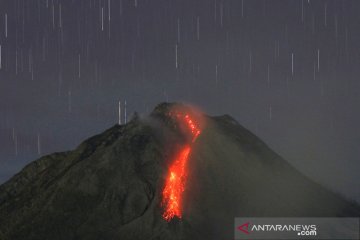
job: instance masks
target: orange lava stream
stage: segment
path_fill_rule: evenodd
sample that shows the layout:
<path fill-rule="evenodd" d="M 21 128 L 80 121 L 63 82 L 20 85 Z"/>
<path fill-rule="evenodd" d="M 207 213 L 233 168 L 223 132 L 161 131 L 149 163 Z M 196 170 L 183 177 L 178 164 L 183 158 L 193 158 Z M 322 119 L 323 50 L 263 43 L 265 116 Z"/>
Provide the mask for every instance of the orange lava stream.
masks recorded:
<path fill-rule="evenodd" d="M 171 166 L 169 168 L 168 176 L 167 176 L 164 189 L 162 193 L 163 198 L 162 201 L 162 205 L 165 206 L 165 210 L 162 216 L 166 221 L 170 221 L 174 216 L 176 216 L 181 219 L 182 215 L 182 194 L 185 189 L 186 180 L 187 176 L 186 167 L 191 149 L 191 144 L 187 144 L 183 146 L 172 162 Z M 179 121 L 184 121 L 187 128 L 191 133 L 192 137 L 192 142 L 194 142 L 200 134 L 200 129 L 190 117 L 188 114 L 184 115 L 177 113 L 176 116 Z"/>
<path fill-rule="evenodd" d="M 165 220 L 169 221 L 175 216 L 181 218 L 182 214 L 181 203 L 182 197 L 182 193 L 185 188 L 186 175 L 185 166 L 187 162 L 189 154 L 191 149 L 190 146 L 185 146 L 177 156 L 175 160 L 170 167 L 168 176 L 167 178 L 165 187 L 163 191 L 163 200 L 166 204 L 166 209 L 163 215 Z"/>

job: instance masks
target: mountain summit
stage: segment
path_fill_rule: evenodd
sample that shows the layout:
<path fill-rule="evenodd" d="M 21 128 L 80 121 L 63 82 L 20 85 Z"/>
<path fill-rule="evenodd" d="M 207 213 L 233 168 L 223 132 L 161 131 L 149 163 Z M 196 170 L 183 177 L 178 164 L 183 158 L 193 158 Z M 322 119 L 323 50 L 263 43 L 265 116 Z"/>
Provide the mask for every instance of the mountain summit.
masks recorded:
<path fill-rule="evenodd" d="M 190 107 L 175 103 L 164 103 L 157 106 L 147 118 L 141 119 L 137 116 L 125 125 L 116 125 L 102 133 L 86 140 L 74 150 L 45 156 L 31 163 L 0 187 L 0 240 L 31 239 L 133 239 L 233 239 L 234 217 L 315 217 L 360 216 L 360 207 L 307 178 L 269 148 L 266 144 L 227 115 L 216 117 L 210 117 Z"/>

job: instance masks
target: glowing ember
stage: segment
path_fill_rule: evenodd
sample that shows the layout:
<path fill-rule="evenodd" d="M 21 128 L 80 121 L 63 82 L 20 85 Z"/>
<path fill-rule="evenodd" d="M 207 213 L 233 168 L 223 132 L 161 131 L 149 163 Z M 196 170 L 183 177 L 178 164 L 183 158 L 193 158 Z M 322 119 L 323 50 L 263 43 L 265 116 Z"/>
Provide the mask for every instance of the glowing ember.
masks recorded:
<path fill-rule="evenodd" d="M 200 133 L 200 131 L 196 126 L 192 120 L 190 119 L 189 115 L 185 115 L 185 120 L 193 136 L 193 142 L 194 142 Z"/>
<path fill-rule="evenodd" d="M 181 219 L 182 215 L 182 193 L 184 192 L 187 175 L 186 170 L 186 166 L 191 149 L 191 146 L 187 144 L 188 145 L 183 146 L 171 164 L 162 195 L 163 195 L 162 204 L 165 208 L 163 215 L 165 220 L 169 221 L 175 216 Z M 192 137 L 192 143 L 196 140 L 200 133 L 200 129 L 190 117 L 188 114 L 184 115 L 178 113 L 175 115 L 180 122 L 184 121 L 186 126 L 190 130 Z"/>

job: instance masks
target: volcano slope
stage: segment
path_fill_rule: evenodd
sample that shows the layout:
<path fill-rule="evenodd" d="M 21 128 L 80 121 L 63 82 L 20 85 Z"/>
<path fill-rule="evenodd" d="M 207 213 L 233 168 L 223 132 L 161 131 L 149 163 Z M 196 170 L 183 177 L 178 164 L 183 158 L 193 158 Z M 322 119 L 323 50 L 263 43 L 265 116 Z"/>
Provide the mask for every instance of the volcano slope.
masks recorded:
<path fill-rule="evenodd" d="M 307 178 L 270 149 L 258 138 L 240 125 L 229 116 L 209 117 L 180 104 L 163 103 L 156 107 L 150 116 L 145 119 L 134 118 L 126 125 L 117 125 L 98 135 L 87 140 L 72 151 L 52 154 L 41 158 L 31 163 L 7 182 L 0 186 L 0 240 L 29 239 L 206 239 L 233 239 L 234 217 L 297 217 L 360 216 L 359 205 L 348 201 Z M 171 116 L 174 108 L 190 114 L 201 127 L 201 132 L 196 141 L 192 141 L 183 179 L 184 188 L 181 192 L 181 216 L 164 219 L 164 190 L 173 157 L 180 148 L 189 141 L 189 136 Z"/>

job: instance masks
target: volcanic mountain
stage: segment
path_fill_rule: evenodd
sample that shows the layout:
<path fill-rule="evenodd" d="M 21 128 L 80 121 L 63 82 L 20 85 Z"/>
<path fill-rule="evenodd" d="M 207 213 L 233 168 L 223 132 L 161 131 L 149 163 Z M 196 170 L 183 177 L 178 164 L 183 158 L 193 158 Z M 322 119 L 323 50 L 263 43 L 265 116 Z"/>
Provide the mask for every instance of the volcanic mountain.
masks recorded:
<path fill-rule="evenodd" d="M 136 114 L 131 121 L 124 125 L 116 125 L 102 133 L 85 141 L 74 150 L 45 156 L 31 163 L 0 187 L 0 240 L 33 239 L 160 239 L 233 239 L 235 217 L 313 217 L 360 216 L 359 206 L 330 191 L 303 175 L 277 154 L 270 149 L 266 144 L 227 115 L 216 117 L 210 117 L 190 107 L 180 104 L 163 103 L 157 106 L 149 116 L 141 120 Z"/>

